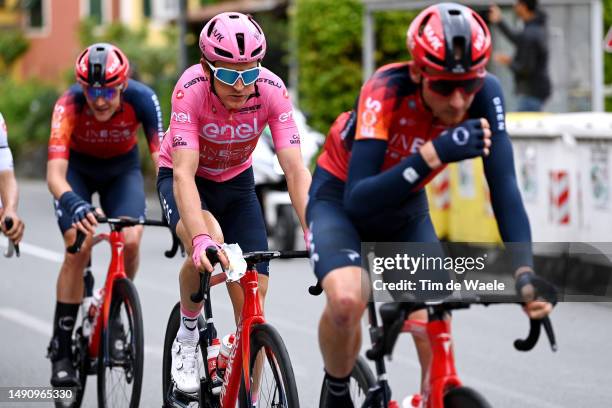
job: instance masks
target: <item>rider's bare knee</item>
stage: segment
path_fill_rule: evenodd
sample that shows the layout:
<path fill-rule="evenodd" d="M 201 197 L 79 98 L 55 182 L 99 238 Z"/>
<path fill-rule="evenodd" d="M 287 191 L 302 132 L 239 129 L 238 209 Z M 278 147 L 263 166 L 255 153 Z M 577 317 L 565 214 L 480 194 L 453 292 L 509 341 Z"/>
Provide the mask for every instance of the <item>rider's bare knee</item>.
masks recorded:
<path fill-rule="evenodd" d="M 362 314 L 365 306 L 360 292 L 340 292 L 329 297 L 329 308 L 333 322 L 338 328 L 347 329 L 359 325 Z"/>

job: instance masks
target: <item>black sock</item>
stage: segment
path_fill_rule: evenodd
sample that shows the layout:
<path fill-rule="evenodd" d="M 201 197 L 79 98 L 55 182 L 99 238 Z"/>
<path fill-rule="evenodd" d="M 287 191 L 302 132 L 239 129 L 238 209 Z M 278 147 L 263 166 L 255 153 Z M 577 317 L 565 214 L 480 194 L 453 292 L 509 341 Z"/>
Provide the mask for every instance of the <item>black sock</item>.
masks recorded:
<path fill-rule="evenodd" d="M 52 343 L 52 353 L 51 358 L 54 361 L 71 356 L 71 342 L 72 332 L 74 328 L 77 315 L 80 304 L 72 304 L 57 302 L 54 317 L 53 336 Z"/>
<path fill-rule="evenodd" d="M 324 380 L 327 384 L 328 393 L 327 394 L 327 398 L 325 402 L 325 407 L 334 408 L 354 408 L 351 398 L 349 385 L 350 375 L 343 378 L 334 377 L 325 372 Z"/>

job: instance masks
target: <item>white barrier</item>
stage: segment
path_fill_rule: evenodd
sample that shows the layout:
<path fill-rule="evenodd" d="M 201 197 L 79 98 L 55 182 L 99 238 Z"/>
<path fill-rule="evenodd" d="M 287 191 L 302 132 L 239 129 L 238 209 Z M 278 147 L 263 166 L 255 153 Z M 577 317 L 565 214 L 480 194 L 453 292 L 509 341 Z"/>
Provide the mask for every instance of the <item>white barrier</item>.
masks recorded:
<path fill-rule="evenodd" d="M 543 242 L 579 241 L 584 242 L 612 242 L 612 197 L 610 184 L 612 177 L 610 165 L 612 152 L 612 113 L 573 113 L 568 114 L 509 114 L 507 121 L 507 128 L 514 146 L 515 164 L 519 186 L 531 224 L 533 240 Z"/>

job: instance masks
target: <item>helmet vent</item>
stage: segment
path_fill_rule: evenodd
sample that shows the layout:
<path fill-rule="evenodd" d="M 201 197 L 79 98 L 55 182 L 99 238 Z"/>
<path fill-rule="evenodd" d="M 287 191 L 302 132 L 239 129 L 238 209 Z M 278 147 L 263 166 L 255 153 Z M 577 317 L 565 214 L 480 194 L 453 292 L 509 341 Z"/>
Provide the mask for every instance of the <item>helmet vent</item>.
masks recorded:
<path fill-rule="evenodd" d="M 234 19 L 239 19 L 240 17 L 239 15 L 233 14 L 229 16 L 229 18 Z"/>
<path fill-rule="evenodd" d="M 216 20 L 212 22 L 209 27 L 207 32 L 207 36 L 210 37 L 214 28 L 216 24 L 217 20 Z"/>
<path fill-rule="evenodd" d="M 426 56 L 426 58 L 435 64 L 441 67 L 444 67 L 445 65 L 444 61 L 441 60 L 429 53 L 427 53 Z"/>
<path fill-rule="evenodd" d="M 121 65 L 125 64 L 124 63 L 124 61 L 122 57 L 119 52 L 115 51 L 115 54 L 119 60 Z"/>
<path fill-rule="evenodd" d="M 423 20 L 419 28 L 418 32 L 419 36 L 422 35 L 424 30 L 427 25 L 428 22 L 432 15 L 433 14 L 428 14 Z"/>
<path fill-rule="evenodd" d="M 224 50 L 217 47 L 214 47 L 215 53 L 220 56 L 227 58 L 233 58 L 233 55 L 229 52 Z"/>
<path fill-rule="evenodd" d="M 237 33 L 236 36 L 237 44 L 239 49 L 240 55 L 244 55 L 245 50 L 244 37 L 244 33 Z"/>
<path fill-rule="evenodd" d="M 465 54 L 466 44 L 465 45 L 466 42 L 464 37 L 454 37 L 453 40 L 453 57 L 455 61 L 459 61 L 462 60 Z"/>
<path fill-rule="evenodd" d="M 263 33 L 259 26 L 254 20 L 251 15 L 247 15 L 249 20 L 251 21 L 256 28 L 259 33 L 263 35 Z"/>
<path fill-rule="evenodd" d="M 263 49 L 262 46 L 260 46 L 254 50 L 251 54 L 251 57 L 254 57 L 261 53 L 262 49 Z"/>

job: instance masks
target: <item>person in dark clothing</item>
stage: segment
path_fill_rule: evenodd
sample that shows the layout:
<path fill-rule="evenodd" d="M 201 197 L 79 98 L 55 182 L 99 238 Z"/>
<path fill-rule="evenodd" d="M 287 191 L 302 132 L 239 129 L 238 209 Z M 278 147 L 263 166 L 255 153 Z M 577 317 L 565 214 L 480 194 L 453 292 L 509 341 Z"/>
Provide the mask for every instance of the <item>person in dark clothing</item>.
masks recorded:
<path fill-rule="evenodd" d="M 518 0 L 514 7 L 515 14 L 525 23 L 522 31 L 515 31 L 503 20 L 500 8 L 494 4 L 489 11 L 489 21 L 499 27 L 501 31 L 517 48 L 514 57 L 499 53 L 494 56 L 494 60 L 498 63 L 509 67 L 513 71 L 515 82 L 515 91 L 518 97 L 518 111 L 541 111 L 543 105 L 551 94 L 551 83 L 548 68 L 548 46 L 547 41 L 548 37 L 546 25 L 547 15 L 537 6 L 537 0 Z"/>

